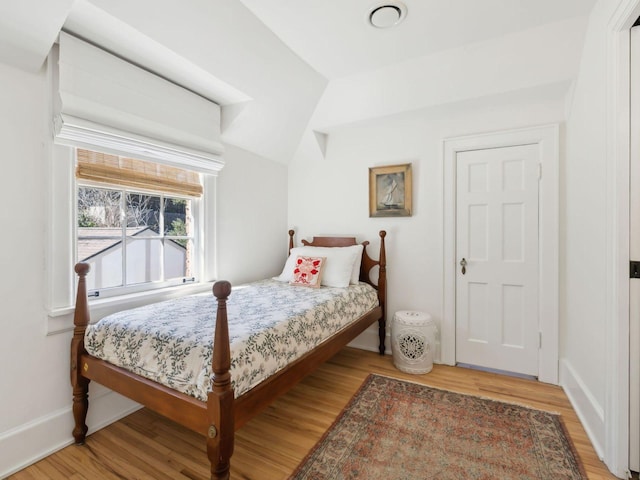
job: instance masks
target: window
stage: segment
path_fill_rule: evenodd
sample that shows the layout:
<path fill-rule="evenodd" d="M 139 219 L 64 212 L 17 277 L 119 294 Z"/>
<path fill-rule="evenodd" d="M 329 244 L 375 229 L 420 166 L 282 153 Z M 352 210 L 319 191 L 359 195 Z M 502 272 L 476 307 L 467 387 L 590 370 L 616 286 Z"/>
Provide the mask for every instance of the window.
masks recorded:
<path fill-rule="evenodd" d="M 197 216 L 193 214 L 198 205 L 197 196 L 202 189 L 198 173 L 145 161 L 78 149 L 76 173 L 77 180 L 76 201 L 76 260 L 90 264 L 91 268 L 86 282 L 91 296 L 101 297 L 186 283 L 195 281 L 198 273 L 194 253 L 197 240 Z"/>
<path fill-rule="evenodd" d="M 216 233 L 215 199 L 216 177 L 224 165 L 224 147 L 220 138 L 220 106 L 200 92 L 195 93 L 127 60 L 127 51 L 116 55 L 61 31 L 58 44 L 52 48 L 47 65 L 52 94 L 50 100 L 53 142 L 45 145 L 52 158 L 47 164 L 47 286 L 47 335 L 71 329 L 77 279 L 72 267 L 77 260 L 97 261 L 99 252 L 113 254 L 119 259 L 120 270 L 107 276 L 98 276 L 98 265 L 94 264 L 90 287 L 100 295 L 91 308 L 94 320 L 120 309 L 203 291 L 211 287 L 207 283 L 215 277 Z M 144 212 L 135 221 L 127 217 L 128 209 L 131 214 Z M 171 259 L 176 251 L 180 253 L 180 262 Z M 78 209 L 78 201 L 84 201 L 85 208 Z M 174 288 L 158 287 L 181 285 Z"/>

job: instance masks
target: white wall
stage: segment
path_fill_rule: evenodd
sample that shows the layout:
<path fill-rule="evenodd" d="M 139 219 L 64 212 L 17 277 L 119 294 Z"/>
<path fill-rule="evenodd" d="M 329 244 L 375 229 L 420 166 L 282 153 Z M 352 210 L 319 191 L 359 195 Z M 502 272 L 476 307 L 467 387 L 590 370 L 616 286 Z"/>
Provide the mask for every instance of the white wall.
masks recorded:
<path fill-rule="evenodd" d="M 67 343 L 68 338 L 45 338 L 44 310 L 45 288 L 43 267 L 45 244 L 44 232 L 45 220 L 44 133 L 45 77 L 41 74 L 27 74 L 0 64 L 1 86 L 0 93 L 0 141 L 3 146 L 2 174 L 0 178 L 0 221 L 9 234 L 1 236 L 0 264 L 4 273 L 0 278 L 0 301 L 2 305 L 0 345 L 0 386 L 2 384 L 0 426 L 0 476 L 10 463 L 10 449 L 4 447 L 6 443 L 2 433 L 43 416 L 62 406 L 63 398 L 68 398 L 70 390 L 62 370 L 65 360 L 57 353 Z"/>
<path fill-rule="evenodd" d="M 227 280 L 234 284 L 270 277 L 280 273 L 288 252 L 288 235 L 286 206 L 287 198 L 287 167 L 278 163 L 267 161 L 257 155 L 233 146 L 227 146 L 226 164 L 218 179 L 218 223 L 218 253 L 217 268 L 218 278 Z"/>
<path fill-rule="evenodd" d="M 0 386 L 0 477 L 44 456 L 71 441 L 72 420 L 69 375 L 69 332 L 47 336 L 45 251 L 47 162 L 51 161 L 46 131 L 49 120 L 47 113 L 48 89 L 45 73 L 28 73 L 0 64 L 0 142 L 3 146 L 2 171 L 0 178 L 0 220 L 4 232 L 0 239 L 0 263 L 3 273 L 0 277 L 0 327 Z M 277 272 L 286 256 L 286 167 L 230 147 L 225 157 L 227 166 L 217 181 L 220 193 L 217 210 L 221 220 L 217 235 L 220 261 L 218 267 L 219 273 L 234 281 L 247 281 Z M 131 410 L 135 405 L 101 388 L 91 388 L 88 425 L 92 431 Z"/>
<path fill-rule="evenodd" d="M 605 59 L 606 47 L 604 25 L 594 21 L 586 39 L 584 56 L 574 94 L 574 99 L 567 125 L 564 201 L 560 224 L 564 225 L 563 252 L 561 259 L 561 279 L 564 286 L 562 308 L 561 350 L 565 361 L 584 382 L 584 387 L 591 391 L 594 401 L 602 407 L 604 403 L 604 373 L 605 363 L 601 354 L 603 350 L 601 341 L 605 336 L 606 314 L 605 310 L 606 280 L 606 231 L 602 227 L 606 225 L 606 139 L 604 133 L 606 129 L 606 80 Z"/>
<path fill-rule="evenodd" d="M 616 415 L 606 409 L 618 408 L 607 401 L 608 383 L 620 385 L 620 391 L 626 391 L 627 378 L 611 379 L 614 374 L 607 369 L 615 355 L 607 351 L 619 320 L 613 317 L 608 302 L 614 280 L 612 276 L 615 251 L 612 220 L 615 216 L 615 189 L 610 189 L 616 160 L 611 153 L 612 138 L 608 138 L 610 104 L 609 88 L 615 76 L 611 70 L 609 23 L 617 6 L 632 3 L 626 0 L 599 0 L 590 17 L 579 72 L 567 121 L 566 138 L 566 160 L 562 181 L 560 223 L 564 227 L 561 234 L 560 278 L 561 284 L 560 381 L 578 413 L 597 452 L 618 475 L 624 475 L 627 465 L 616 465 L 615 455 L 616 449 L 626 449 L 626 445 L 613 445 L 618 440 L 608 434 L 624 427 L 605 423 L 616 419 Z"/>
<path fill-rule="evenodd" d="M 515 94 L 506 94 L 374 120 L 362 124 L 331 130 L 324 159 L 312 134 L 306 137 L 290 167 L 289 178 L 289 224 L 305 238 L 320 234 L 356 234 L 358 240 L 372 240 L 371 255 L 378 257 L 378 230 L 387 229 L 388 321 L 396 310 L 411 309 L 430 312 L 439 325 L 443 310 L 443 188 L 442 143 L 444 138 L 558 122 L 564 119 L 564 91 L 542 89 Z M 368 167 L 408 162 L 413 164 L 413 216 L 401 218 L 368 218 Z M 358 343 L 366 348 L 375 349 L 377 338 L 372 327 Z"/>

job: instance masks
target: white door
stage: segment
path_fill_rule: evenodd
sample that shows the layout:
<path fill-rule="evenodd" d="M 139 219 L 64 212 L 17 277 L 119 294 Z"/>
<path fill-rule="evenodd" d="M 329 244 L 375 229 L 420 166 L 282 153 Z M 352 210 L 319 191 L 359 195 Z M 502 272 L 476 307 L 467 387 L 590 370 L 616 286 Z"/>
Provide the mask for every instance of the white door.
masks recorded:
<path fill-rule="evenodd" d="M 538 215 L 539 150 L 537 145 L 518 145 L 507 147 L 458 152 L 456 156 L 456 251 L 458 263 L 456 281 L 456 362 L 535 376 L 538 372 L 539 328 L 538 301 L 539 290 Z"/>

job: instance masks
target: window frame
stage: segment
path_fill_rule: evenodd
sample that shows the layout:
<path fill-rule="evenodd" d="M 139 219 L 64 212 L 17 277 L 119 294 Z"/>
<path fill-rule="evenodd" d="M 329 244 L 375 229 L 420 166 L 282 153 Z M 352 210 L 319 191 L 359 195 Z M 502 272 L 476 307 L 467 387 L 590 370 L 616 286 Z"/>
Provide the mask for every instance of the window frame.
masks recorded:
<path fill-rule="evenodd" d="M 120 192 L 124 196 L 132 194 L 159 196 L 163 205 L 166 198 L 181 198 L 191 201 L 191 217 L 193 221 L 193 231 L 191 236 L 180 236 L 175 239 L 188 239 L 192 241 L 192 253 L 194 257 L 192 264 L 193 273 L 190 277 L 184 276 L 147 282 L 130 284 L 126 284 L 126 253 L 129 236 L 124 233 L 125 227 L 123 226 L 122 238 L 124 238 L 122 252 L 122 276 L 123 282 L 120 286 L 105 287 L 88 290 L 89 299 L 115 297 L 171 287 L 182 287 L 192 283 L 199 283 L 201 268 L 201 262 L 197 261 L 195 252 L 199 251 L 199 247 L 202 242 L 203 229 L 201 225 L 202 217 L 199 213 L 201 209 L 201 198 L 191 197 L 140 188 L 134 189 L 127 187 L 88 181 L 78 179 L 74 177 L 73 229 L 74 249 L 74 257 L 77 263 L 81 261 L 78 257 L 78 192 L 80 187 L 97 188 Z M 163 233 L 153 239 L 173 239 L 172 237 L 168 237 Z M 75 158 L 77 149 L 73 148 Z"/>
<path fill-rule="evenodd" d="M 75 271 L 77 225 L 76 210 L 75 147 L 50 142 L 46 147 L 48 160 L 46 167 L 47 171 L 46 193 L 47 203 L 43 205 L 47 219 L 46 230 L 47 246 L 44 270 L 46 279 L 45 332 L 47 336 L 61 334 L 72 330 L 77 282 Z M 120 294 L 108 297 L 88 298 L 93 322 L 106 315 L 126 309 L 197 293 L 210 292 L 216 275 L 216 244 L 217 238 L 216 215 L 216 195 L 217 175 L 202 173 L 203 195 L 199 200 L 199 207 L 193 215 L 197 215 L 198 245 L 194 245 L 194 258 L 199 276 L 196 282 Z"/>

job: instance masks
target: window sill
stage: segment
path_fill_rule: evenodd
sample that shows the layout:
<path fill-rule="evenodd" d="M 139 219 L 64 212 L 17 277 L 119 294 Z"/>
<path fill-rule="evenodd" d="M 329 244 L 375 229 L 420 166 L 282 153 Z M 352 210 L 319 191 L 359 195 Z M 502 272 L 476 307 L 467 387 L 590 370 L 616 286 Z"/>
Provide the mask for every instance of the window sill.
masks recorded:
<path fill-rule="evenodd" d="M 89 306 L 92 322 L 112 313 L 148 304 L 199 293 L 211 292 L 213 282 L 202 282 L 196 284 L 175 286 L 154 290 L 123 295 L 105 298 L 89 300 Z M 58 334 L 73 330 L 74 306 L 49 311 L 47 315 L 47 325 L 46 332 L 47 336 Z"/>

